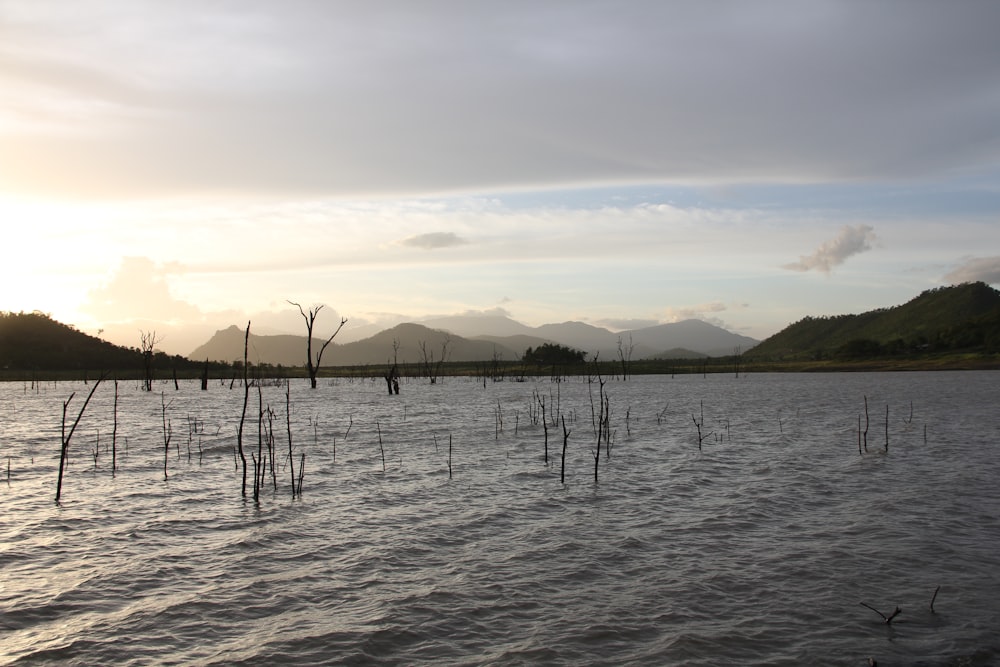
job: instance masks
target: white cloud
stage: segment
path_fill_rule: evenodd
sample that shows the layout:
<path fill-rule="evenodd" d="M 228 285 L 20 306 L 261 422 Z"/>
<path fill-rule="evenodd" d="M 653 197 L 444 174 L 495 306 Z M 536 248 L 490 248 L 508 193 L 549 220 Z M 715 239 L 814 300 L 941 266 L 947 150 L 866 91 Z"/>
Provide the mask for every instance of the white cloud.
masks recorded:
<path fill-rule="evenodd" d="M 868 225 L 844 226 L 836 238 L 823 243 L 812 255 L 800 257 L 799 261 L 783 265 L 786 269 L 803 272 L 814 270 L 829 274 L 835 266 L 842 264 L 851 256 L 870 250 L 877 238 L 872 227 Z"/>
<path fill-rule="evenodd" d="M 399 245 L 427 250 L 453 247 L 463 245 L 469 242 L 452 232 L 431 232 L 408 237 L 399 241 Z"/>

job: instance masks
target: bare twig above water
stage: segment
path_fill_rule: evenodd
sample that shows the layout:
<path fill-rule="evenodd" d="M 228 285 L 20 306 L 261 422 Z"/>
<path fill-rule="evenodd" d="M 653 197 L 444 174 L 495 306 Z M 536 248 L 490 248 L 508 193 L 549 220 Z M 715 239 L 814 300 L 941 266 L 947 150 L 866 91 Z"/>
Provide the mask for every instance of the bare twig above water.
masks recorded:
<path fill-rule="evenodd" d="M 865 427 L 863 433 L 862 432 L 864 451 L 866 452 L 868 451 L 867 444 L 867 435 L 869 427 L 869 415 L 868 408 L 867 397 L 865 394 L 864 398 L 865 412 Z"/>
<path fill-rule="evenodd" d="M 376 424 L 381 457 L 382 465 L 382 470 L 384 474 L 386 471 L 384 450 L 381 432 L 379 420 L 376 419 Z"/>
<path fill-rule="evenodd" d="M 70 429 L 68 435 L 66 432 L 66 414 L 69 403 L 75 395 L 75 391 L 63 404 L 62 414 L 61 449 L 55 500 L 56 504 L 60 503 L 61 493 L 61 489 L 64 473 L 65 462 L 68 452 L 71 438 L 81 419 L 91 399 L 102 381 L 106 378 L 107 374 L 102 374 L 100 378 L 96 381 L 88 395 Z"/>
<path fill-rule="evenodd" d="M 892 620 L 902 612 L 901 608 L 897 606 L 893 612 L 888 616 L 884 614 L 870 605 L 869 605 L 864 602 L 859 603 L 865 607 L 874 611 L 881 616 L 886 624 L 891 624 Z"/>
<path fill-rule="evenodd" d="M 567 430 L 564 416 L 561 416 L 562 427 L 563 431 L 563 442 L 561 462 L 561 473 L 560 480 L 563 484 L 565 480 L 565 459 L 568 440 L 571 431 Z"/>

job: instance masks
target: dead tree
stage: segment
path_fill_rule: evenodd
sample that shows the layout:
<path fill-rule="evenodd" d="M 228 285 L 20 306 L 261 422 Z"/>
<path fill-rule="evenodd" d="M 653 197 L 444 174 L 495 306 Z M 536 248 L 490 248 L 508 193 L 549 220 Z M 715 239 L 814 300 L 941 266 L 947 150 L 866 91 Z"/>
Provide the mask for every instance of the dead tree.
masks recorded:
<path fill-rule="evenodd" d="M 594 479 L 595 485 L 598 481 L 598 470 L 601 448 L 601 438 L 605 432 L 604 425 L 604 409 L 603 390 L 604 380 L 600 380 L 601 393 L 600 397 L 601 411 L 599 424 L 597 432 L 597 439 L 595 449 L 593 453 L 594 459 Z"/>
<path fill-rule="evenodd" d="M 261 383 L 256 381 L 258 393 L 258 418 L 257 422 L 258 442 L 257 452 L 256 457 L 251 450 L 251 456 L 254 466 L 254 478 L 253 499 L 255 503 L 259 503 L 260 491 L 263 485 L 266 473 L 266 456 L 264 452 L 264 412 Z"/>
<path fill-rule="evenodd" d="M 440 375 L 442 365 L 446 359 L 451 340 L 449 335 L 445 334 L 442 341 L 441 356 L 435 361 L 434 355 L 433 351 L 428 351 L 426 341 L 420 341 L 419 344 L 422 365 L 424 370 L 424 374 L 429 378 L 431 384 L 436 384 L 437 380 Z"/>
<path fill-rule="evenodd" d="M 243 379 L 244 397 L 241 415 L 237 430 L 237 440 L 238 454 L 242 464 L 242 476 L 241 493 L 244 498 L 246 497 L 246 487 L 247 465 L 246 457 L 243 447 L 243 435 L 250 388 L 248 373 L 248 345 L 250 330 L 250 321 L 248 321 L 245 337 L 243 373 Z"/>
<path fill-rule="evenodd" d="M 421 359 L 421 363 L 424 375 L 429 379 L 431 384 L 436 384 L 436 379 L 432 366 L 434 363 L 434 355 L 433 351 L 428 351 L 427 348 L 426 341 L 421 340 L 418 343 Z"/>
<path fill-rule="evenodd" d="M 118 405 L 119 399 L 118 380 L 114 379 L 114 388 L 115 392 L 114 396 L 113 419 L 114 417 L 112 436 L 112 476 L 116 476 L 117 466 L 117 447 L 118 415 Z"/>
<path fill-rule="evenodd" d="M 399 394 L 399 381 L 398 358 L 398 350 L 400 346 L 399 339 L 393 338 L 393 359 L 391 367 L 387 364 L 387 373 L 383 376 L 387 383 L 387 390 L 389 395 Z"/>
<path fill-rule="evenodd" d="M 168 468 L 169 446 L 172 435 L 172 426 L 166 415 L 168 406 L 165 401 L 163 393 L 161 391 L 161 407 L 162 431 L 164 446 L 164 453 L 163 472 L 165 482 L 168 478 Z"/>
<path fill-rule="evenodd" d="M 292 489 L 292 497 L 295 498 L 301 490 L 297 492 L 292 439 L 292 432 L 290 414 L 291 409 L 290 404 L 290 383 L 286 382 L 286 423 L 288 440 L 290 473 Z"/>
<path fill-rule="evenodd" d="M 297 306 L 306 324 L 307 332 L 307 371 L 309 375 L 310 383 L 312 389 L 317 388 L 317 382 L 316 378 L 321 362 L 322 355 L 325 350 L 342 328 L 346 322 L 346 318 L 341 318 L 340 324 L 331 336 L 325 341 L 316 355 L 315 363 L 314 365 L 312 351 L 313 331 L 315 320 L 323 305 L 316 306 L 308 310 L 308 314 L 299 303 L 288 301 L 291 305 Z"/>
<path fill-rule="evenodd" d="M 91 399 L 101 382 L 105 379 L 106 375 L 102 375 L 94 384 L 70 429 L 68 435 L 66 432 L 66 414 L 68 406 L 75 394 L 75 392 L 63 403 L 61 441 L 61 449 L 56 492 L 55 499 L 56 504 L 60 503 L 61 493 L 61 489 L 64 473 L 65 461 L 67 456 L 71 438 L 83 415 Z"/>
<path fill-rule="evenodd" d="M 153 371 L 154 346 L 162 341 L 156 337 L 156 331 L 145 332 L 140 330 L 141 353 L 142 353 L 144 369 L 144 379 L 143 386 L 144 390 L 148 392 L 152 391 Z"/>
<path fill-rule="evenodd" d="M 304 476 L 305 452 L 300 452 L 300 464 L 296 487 L 298 496 L 301 497 L 303 480 Z"/>
<path fill-rule="evenodd" d="M 541 411 L 541 418 L 544 434 L 544 463 L 548 465 L 548 425 L 546 415 L 546 406 L 544 397 L 537 394 L 536 392 L 535 397 Z"/>
<path fill-rule="evenodd" d="M 386 468 L 383 442 L 381 433 L 380 424 L 378 419 L 376 419 L 376 424 L 378 437 L 378 441 L 379 445 L 382 464 L 382 470 L 384 474 L 386 472 Z"/>
<path fill-rule="evenodd" d="M 567 430 L 564 416 L 561 416 L 563 435 L 563 441 L 561 463 L 561 470 L 560 479 L 561 483 L 565 483 L 565 459 L 568 440 L 571 431 Z"/>
<path fill-rule="evenodd" d="M 702 445 L 704 440 L 714 434 L 714 431 L 707 434 L 702 434 L 702 428 L 705 422 L 704 414 L 703 401 L 700 402 L 700 420 L 692 413 L 692 419 L 695 426 L 696 426 L 699 450 L 702 451 Z M 779 423 L 780 425 L 780 418 Z"/>
<path fill-rule="evenodd" d="M 397 366 L 394 363 L 387 371 L 385 375 L 383 376 L 387 383 L 387 390 L 389 395 L 399 394 L 399 371 Z"/>
<path fill-rule="evenodd" d="M 627 346 L 620 335 L 618 338 L 618 355 L 622 371 L 622 380 L 627 380 L 630 374 L 631 366 L 631 358 L 633 353 L 634 347 L 631 334 L 629 334 Z"/>

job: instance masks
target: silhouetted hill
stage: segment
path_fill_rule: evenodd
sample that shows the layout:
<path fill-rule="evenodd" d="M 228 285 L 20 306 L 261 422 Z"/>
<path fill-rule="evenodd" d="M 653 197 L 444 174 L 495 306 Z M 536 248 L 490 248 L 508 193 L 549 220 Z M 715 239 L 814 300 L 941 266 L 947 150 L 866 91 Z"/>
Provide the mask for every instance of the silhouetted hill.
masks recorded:
<path fill-rule="evenodd" d="M 330 356 L 329 362 L 324 355 L 324 364 L 341 366 L 370 364 L 375 365 L 390 363 L 395 359 L 402 364 L 416 364 L 424 362 L 425 351 L 428 361 L 440 361 L 444 355 L 446 361 L 464 362 L 490 360 L 495 353 L 507 360 L 513 360 L 519 357 L 513 350 L 489 341 L 472 340 L 447 332 L 412 323 L 404 323 L 383 331 L 369 338 L 339 346 Z"/>
<path fill-rule="evenodd" d="M 287 334 L 265 335 L 254 334 L 252 325 L 247 347 L 247 356 L 250 364 L 267 363 L 274 365 L 293 366 L 304 366 L 306 362 L 306 337 Z M 244 357 L 245 330 L 234 325 L 216 332 L 209 341 L 195 349 L 188 357 L 195 360 L 204 359 L 229 363 L 237 361 L 242 362 Z M 323 361 L 333 354 L 336 347 L 336 338 L 324 352 Z M 313 355 L 317 353 L 325 341 L 313 337 Z"/>
<path fill-rule="evenodd" d="M 727 356 L 732 354 L 737 347 L 745 351 L 757 343 L 755 339 L 732 333 L 724 329 L 699 320 L 688 320 L 617 333 L 581 322 L 568 322 L 547 324 L 532 328 L 522 325 L 512 326 L 510 318 L 501 318 L 503 327 L 508 330 L 516 329 L 526 336 L 534 337 L 534 342 L 518 345 L 520 354 L 527 346 L 536 347 L 543 342 L 552 342 L 586 352 L 588 361 L 597 357 L 604 361 L 612 361 L 618 358 L 619 338 L 626 349 L 631 342 L 633 360 L 660 357 L 665 350 L 676 348 L 684 348 L 706 356 Z M 497 318 L 469 317 L 457 317 L 441 323 L 456 326 L 453 332 L 464 331 L 466 336 L 484 339 L 489 338 L 508 337 L 496 332 L 478 328 Z"/>
<path fill-rule="evenodd" d="M 732 333 L 726 330 L 703 321 L 694 319 L 688 319 L 679 322 L 664 324 L 622 333 L 623 340 L 627 342 L 630 334 L 636 347 L 643 346 L 655 349 L 656 353 L 646 356 L 660 358 L 666 358 L 664 350 L 680 348 L 706 356 L 726 356 L 733 355 L 737 349 L 745 352 L 759 343 L 756 339 Z M 633 358 L 642 358 L 633 354 Z"/>
<path fill-rule="evenodd" d="M 484 335 L 503 336 L 526 335 L 538 335 L 537 331 L 506 316 L 498 315 L 473 314 L 467 315 L 421 319 L 418 323 L 429 328 L 447 331 L 456 335 L 468 338 Z"/>
<path fill-rule="evenodd" d="M 960 351 L 994 352 L 1000 349 L 1000 292 L 981 282 L 927 290 L 903 305 L 855 314 L 826 317 L 807 317 L 789 326 L 759 344 L 747 353 L 747 357 L 764 360 L 786 359 L 865 358 L 930 351 Z"/>
<path fill-rule="evenodd" d="M 554 341 L 536 336 L 526 335 L 500 336 L 484 335 L 473 336 L 473 340 L 483 341 L 497 346 L 498 349 L 505 349 L 510 350 L 517 356 L 513 357 L 504 355 L 503 360 L 509 360 L 520 359 L 523 355 L 524 351 L 529 348 L 534 348 L 547 343 L 554 343 Z"/>
<path fill-rule="evenodd" d="M 587 353 L 587 359 L 592 361 L 597 354 L 601 360 L 609 361 L 614 359 L 610 351 L 616 349 L 617 335 L 606 329 L 576 321 L 571 321 L 560 323 L 546 324 L 535 328 L 532 334 Z"/>
<path fill-rule="evenodd" d="M 380 332 L 362 340 L 338 345 L 335 339 L 327 348 L 321 360 L 323 366 L 380 365 L 397 358 L 400 363 L 414 364 L 423 361 L 422 342 L 429 358 L 440 360 L 443 344 L 447 338 L 446 356 L 448 361 L 475 361 L 492 359 L 494 351 L 506 360 L 516 360 L 520 353 L 500 343 L 481 340 L 472 340 L 417 324 L 405 323 Z M 252 363 L 265 363 L 288 366 L 304 366 L 306 358 L 306 337 L 291 335 L 254 335 L 251 327 L 249 342 L 249 358 Z M 233 326 L 219 331 L 206 343 L 191 353 L 192 359 L 206 359 L 230 362 L 243 360 L 245 330 Z M 324 341 L 313 338 L 313 355 L 318 352 Z"/>
<path fill-rule="evenodd" d="M 495 353 L 506 362 L 520 359 L 526 349 L 551 342 L 585 352 L 588 360 L 615 361 L 618 357 L 618 345 L 621 338 L 624 352 L 631 343 L 631 360 L 662 357 L 665 350 L 681 348 L 703 356 L 728 356 L 737 348 L 748 349 L 758 342 L 698 320 L 689 320 L 618 333 L 581 322 L 569 322 L 528 327 L 504 316 L 474 315 L 428 320 L 421 323 L 404 323 L 362 339 L 338 344 L 340 336 L 328 347 L 322 359 L 323 366 L 346 366 L 383 363 L 392 358 L 393 339 L 397 339 L 401 345 L 396 355 L 401 362 L 415 363 L 423 359 L 419 346 L 422 341 L 437 360 L 446 331 L 450 338 L 449 361 L 483 361 L 492 359 Z M 298 366 L 305 365 L 306 337 L 293 335 L 255 335 L 251 326 L 249 359 L 253 362 Z M 216 333 L 209 341 L 192 352 L 189 358 L 240 362 L 243 357 L 244 334 L 242 329 L 232 326 Z M 322 344 L 322 340 L 314 339 L 314 353 Z M 431 322 L 449 326 L 429 327 Z M 483 327 L 497 327 L 495 331 Z"/>
<path fill-rule="evenodd" d="M 142 353 L 136 348 L 125 348 L 81 332 L 71 326 L 59 322 L 37 311 L 32 313 L 0 313 L 0 369 L 9 370 L 82 371 L 97 374 L 105 371 L 122 374 L 143 369 Z M 161 367 L 186 368 L 193 365 L 182 357 L 170 357 L 160 352 L 154 356 L 154 365 Z"/>

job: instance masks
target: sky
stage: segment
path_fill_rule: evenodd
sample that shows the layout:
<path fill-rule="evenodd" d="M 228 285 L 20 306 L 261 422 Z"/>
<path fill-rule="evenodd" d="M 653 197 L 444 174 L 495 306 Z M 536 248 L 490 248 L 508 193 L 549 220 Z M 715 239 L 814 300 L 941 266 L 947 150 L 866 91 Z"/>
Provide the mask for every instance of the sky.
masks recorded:
<path fill-rule="evenodd" d="M 904 303 L 926 289 L 979 280 L 1000 286 L 1000 3 L 985 0 L 595 1 L 407 1 L 0 0 L 0 225 L 5 253 L 0 266 L 0 311 L 37 311 L 118 344 L 138 347 L 141 332 L 154 331 L 161 350 L 186 355 L 220 329 L 249 322 L 253 333 L 305 333 L 303 318 L 292 303 L 322 307 L 314 333 L 328 335 L 346 317 L 341 341 L 363 326 L 466 313 L 504 314 L 529 326 L 574 320 L 618 330 L 695 318 L 762 340 L 803 317 L 855 313 Z"/>

